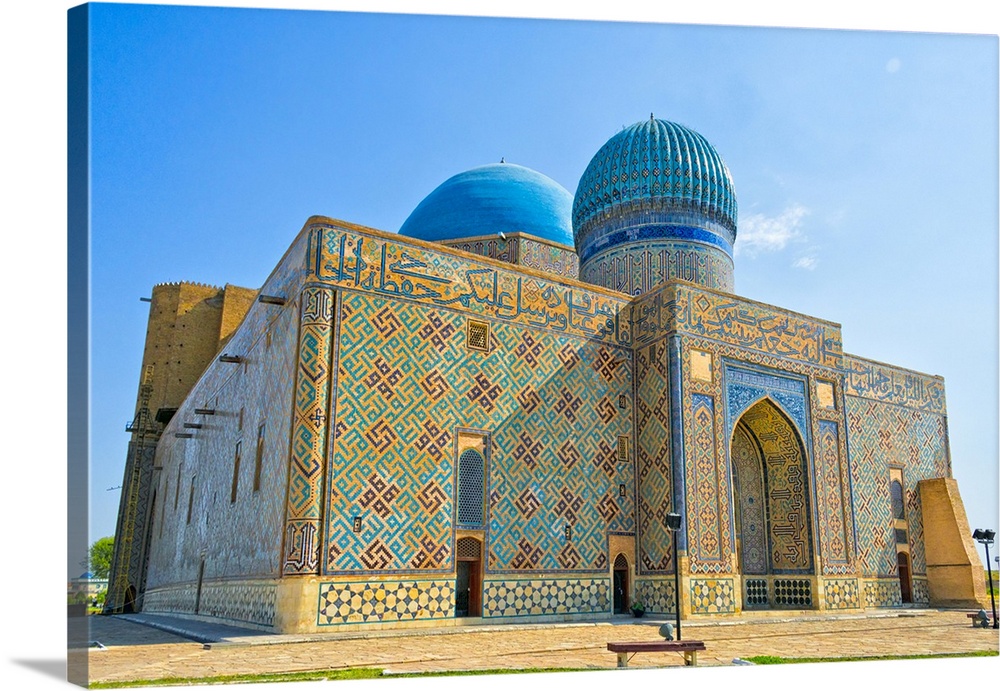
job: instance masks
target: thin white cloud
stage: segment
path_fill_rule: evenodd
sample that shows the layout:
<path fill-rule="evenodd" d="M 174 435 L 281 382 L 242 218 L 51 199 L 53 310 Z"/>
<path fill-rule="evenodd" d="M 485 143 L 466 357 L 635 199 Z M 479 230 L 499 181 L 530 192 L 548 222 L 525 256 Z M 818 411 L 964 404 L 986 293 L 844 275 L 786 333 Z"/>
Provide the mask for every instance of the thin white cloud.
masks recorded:
<path fill-rule="evenodd" d="M 804 206 L 796 204 L 787 208 L 775 217 L 762 214 L 752 214 L 741 220 L 734 250 L 735 255 L 744 254 L 753 257 L 762 252 L 773 252 L 783 250 L 791 240 L 803 237 L 799 228 L 803 218 L 810 212 Z"/>
<path fill-rule="evenodd" d="M 887 63 L 885 68 L 887 72 L 891 74 L 898 72 L 901 68 L 902 64 L 901 60 L 897 57 L 892 57 Z"/>
<path fill-rule="evenodd" d="M 798 259 L 793 263 L 793 267 L 808 270 L 813 270 L 816 268 L 818 261 L 814 256 L 805 256 Z"/>

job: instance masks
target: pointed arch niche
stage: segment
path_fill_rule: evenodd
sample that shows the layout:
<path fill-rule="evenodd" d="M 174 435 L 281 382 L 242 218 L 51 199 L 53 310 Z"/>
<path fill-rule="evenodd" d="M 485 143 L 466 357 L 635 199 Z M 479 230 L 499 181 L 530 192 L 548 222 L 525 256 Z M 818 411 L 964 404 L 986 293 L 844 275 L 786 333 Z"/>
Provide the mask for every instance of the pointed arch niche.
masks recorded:
<path fill-rule="evenodd" d="M 812 574 L 814 570 L 807 459 L 802 438 L 789 418 L 772 399 L 766 396 L 746 409 L 734 425 L 729 456 L 732 468 L 738 565 L 744 580 L 744 606 L 748 608 L 764 608 L 774 605 L 812 606 L 811 593 L 790 595 L 782 591 L 792 582 L 797 590 L 804 586 L 799 579 L 789 580 L 786 576 Z"/>

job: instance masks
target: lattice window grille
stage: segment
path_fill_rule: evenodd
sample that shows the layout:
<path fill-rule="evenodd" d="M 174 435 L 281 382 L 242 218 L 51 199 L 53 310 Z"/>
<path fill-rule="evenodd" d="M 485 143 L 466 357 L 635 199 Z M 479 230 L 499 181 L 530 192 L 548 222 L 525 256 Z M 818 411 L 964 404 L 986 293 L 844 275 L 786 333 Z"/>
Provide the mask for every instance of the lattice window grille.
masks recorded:
<path fill-rule="evenodd" d="M 904 545 L 908 544 L 908 537 L 906 529 L 895 529 L 895 539 L 896 543 Z"/>
<path fill-rule="evenodd" d="M 774 582 L 774 600 L 776 605 L 800 607 L 812 607 L 811 582 L 806 579 L 776 579 Z"/>
<path fill-rule="evenodd" d="M 747 579 L 746 584 L 746 604 L 748 607 L 759 606 L 766 606 L 768 603 L 768 591 L 766 579 Z"/>
<path fill-rule="evenodd" d="M 467 327 L 467 348 L 483 352 L 488 352 L 489 348 L 489 323 L 472 320 L 469 320 Z"/>
<path fill-rule="evenodd" d="M 615 559 L 613 568 L 616 570 L 628 570 L 628 563 L 626 558 L 623 554 L 619 554 Z"/>
<path fill-rule="evenodd" d="M 904 519 L 904 509 L 903 492 L 901 484 L 898 480 L 893 480 L 891 484 L 891 497 L 893 516 L 896 519 Z"/>
<path fill-rule="evenodd" d="M 483 513 L 484 489 L 484 458 L 477 450 L 469 449 L 462 453 L 459 459 L 458 480 L 458 523 L 464 525 L 481 526 L 484 521 Z"/>
<path fill-rule="evenodd" d="M 472 538 L 462 538 L 458 540 L 456 549 L 458 558 L 479 559 L 481 554 L 481 549 L 479 540 Z"/>

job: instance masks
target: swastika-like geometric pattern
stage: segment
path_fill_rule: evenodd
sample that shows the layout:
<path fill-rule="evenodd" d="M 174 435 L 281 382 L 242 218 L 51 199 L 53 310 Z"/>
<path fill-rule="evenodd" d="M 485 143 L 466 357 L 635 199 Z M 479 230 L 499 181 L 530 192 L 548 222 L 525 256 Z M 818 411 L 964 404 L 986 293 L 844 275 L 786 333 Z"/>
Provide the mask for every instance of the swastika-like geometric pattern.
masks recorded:
<path fill-rule="evenodd" d="M 647 612 L 676 614 L 675 582 L 671 579 L 640 579 L 635 582 L 634 598 L 643 603 Z"/>
<path fill-rule="evenodd" d="M 521 580 L 489 580 L 484 583 L 483 606 L 483 617 L 501 617 L 564 614 L 606 613 L 610 611 L 610 584 L 606 579 L 543 579 Z"/>
<path fill-rule="evenodd" d="M 877 608 L 898 607 L 902 604 L 899 578 L 892 579 L 864 580 L 864 599 L 866 608 Z"/>
<path fill-rule="evenodd" d="M 819 435 L 819 452 L 816 458 L 816 472 L 817 514 L 819 521 L 820 544 L 824 562 L 824 574 L 833 572 L 832 567 L 837 564 L 845 565 L 849 564 L 849 556 L 847 551 L 849 518 L 845 511 L 845 489 L 849 487 L 846 470 L 840 458 L 839 429 L 837 423 L 821 419 L 818 423 Z"/>
<path fill-rule="evenodd" d="M 691 579 L 690 583 L 691 601 L 691 611 L 695 614 L 730 613 L 735 612 L 736 606 L 734 595 L 734 587 L 732 579 Z"/>
<path fill-rule="evenodd" d="M 823 583 L 825 599 L 827 609 L 855 609 L 861 607 L 858 580 L 853 578 L 845 579 L 826 579 Z"/>
<path fill-rule="evenodd" d="M 636 425 L 638 437 L 637 460 L 638 486 L 638 517 L 639 573 L 671 572 L 673 568 L 672 534 L 666 527 L 666 515 L 672 511 L 672 504 L 669 384 L 667 366 L 666 342 L 662 340 L 635 352 L 637 389 L 636 394 Z"/>
<path fill-rule="evenodd" d="M 287 516 L 283 570 L 285 574 L 319 573 L 319 537 L 323 481 L 327 447 L 329 404 L 333 350 L 333 315 L 335 296 L 332 290 L 316 287 L 304 289 L 302 295 L 298 360 L 287 504 Z"/>
<path fill-rule="evenodd" d="M 380 582 L 320 583 L 317 625 L 321 627 L 342 624 L 377 622 L 381 623 L 440 619 L 454 617 L 454 580 L 413 580 Z"/>
<path fill-rule="evenodd" d="M 632 434 L 628 412 L 600 404 L 631 391 L 631 352 L 551 332 L 492 322 L 490 350 L 484 353 L 467 351 L 464 344 L 465 315 L 402 301 L 389 301 L 356 293 L 343 293 L 337 396 L 337 427 L 330 464 L 339 470 L 331 482 L 325 572 L 448 570 L 452 562 L 452 524 L 455 516 L 453 431 L 458 427 L 490 430 L 493 452 L 487 483 L 489 533 L 487 571 L 591 571 L 607 569 L 606 533 L 634 531 L 633 496 L 619 496 L 619 485 L 634 486 L 634 465 L 616 460 L 617 437 Z M 353 532 L 354 515 L 364 516 L 361 533 Z M 379 497 L 380 503 L 362 506 L 364 496 Z M 391 386 L 379 388 L 378 377 L 391 378 Z M 566 525 L 573 526 L 571 543 L 563 536 Z"/>
<path fill-rule="evenodd" d="M 729 485 L 727 469 L 716 453 L 716 426 L 713 397 L 693 393 L 688 421 L 686 483 L 688 513 L 687 522 L 690 535 L 688 544 L 692 572 L 724 572 L 729 570 L 726 556 L 730 546 L 728 501 L 724 504 L 724 498 L 718 488 Z"/>
<path fill-rule="evenodd" d="M 748 410 L 740 420 L 755 439 L 763 454 L 766 478 L 770 547 L 770 565 L 772 573 L 809 572 L 812 567 L 812 555 L 807 475 L 808 471 L 800 439 L 793 426 L 769 400 L 765 399 Z"/>
<path fill-rule="evenodd" d="M 894 527 L 891 504 L 889 464 L 903 466 L 905 504 L 913 573 L 923 575 L 926 571 L 919 494 L 916 490 L 919 480 L 950 476 L 945 419 L 941 415 L 847 395 L 845 399 L 849 432 L 853 496 L 858 539 L 858 567 L 863 576 L 895 576 L 897 572 Z"/>
<path fill-rule="evenodd" d="M 757 447 L 743 426 L 737 426 L 733 436 L 731 455 L 735 488 L 734 496 L 739 528 L 741 570 L 743 574 L 766 574 L 770 563 L 767 528 L 765 516 L 766 499 L 763 485 L 764 479 L 763 462 Z"/>

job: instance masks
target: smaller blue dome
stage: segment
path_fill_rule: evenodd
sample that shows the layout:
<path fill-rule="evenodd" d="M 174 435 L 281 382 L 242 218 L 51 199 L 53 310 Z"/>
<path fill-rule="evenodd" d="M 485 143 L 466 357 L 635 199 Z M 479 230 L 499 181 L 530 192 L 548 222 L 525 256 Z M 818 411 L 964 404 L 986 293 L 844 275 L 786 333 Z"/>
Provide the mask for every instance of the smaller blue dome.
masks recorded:
<path fill-rule="evenodd" d="M 567 190 L 550 178 L 529 168 L 509 163 L 500 163 L 478 167 L 449 178 L 422 200 L 399 229 L 400 235 L 433 242 L 505 233 L 522 232 L 572 248 L 574 244 L 572 230 L 572 196 Z"/>

